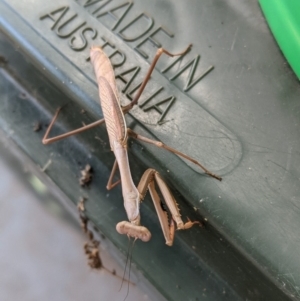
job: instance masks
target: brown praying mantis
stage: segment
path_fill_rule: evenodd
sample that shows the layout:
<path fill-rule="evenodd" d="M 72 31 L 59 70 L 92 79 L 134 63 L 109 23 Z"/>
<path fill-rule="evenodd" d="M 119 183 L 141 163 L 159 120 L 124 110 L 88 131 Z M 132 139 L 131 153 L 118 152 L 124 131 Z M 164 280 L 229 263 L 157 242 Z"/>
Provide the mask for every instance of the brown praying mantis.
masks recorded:
<path fill-rule="evenodd" d="M 150 168 L 145 171 L 137 187 L 133 182 L 128 159 L 127 146 L 128 136 L 167 150 L 192 162 L 199 167 L 208 175 L 221 181 L 223 179 L 210 171 L 197 161 L 183 153 L 158 141 L 152 140 L 146 137 L 142 136 L 127 128 L 124 115 L 130 111 L 137 102 L 144 89 L 159 58 L 163 53 L 171 57 L 184 55 L 193 45 L 189 45 L 185 51 L 175 54 L 173 54 L 162 48 L 158 49 L 156 54 L 142 83 L 136 95 L 128 105 L 122 107 L 120 104 L 113 68 L 109 59 L 100 47 L 92 47 L 90 51 L 90 57 L 96 76 L 99 89 L 100 101 L 104 118 L 90 124 L 77 129 L 55 137 L 48 138 L 49 134 L 54 123 L 57 118 L 61 108 L 57 110 L 46 132 L 42 141 L 45 145 L 82 132 L 105 122 L 106 124 L 111 149 L 114 153 L 115 157 L 115 161 L 107 184 L 107 190 L 111 189 L 121 182 L 124 201 L 124 205 L 127 215 L 129 221 L 121 221 L 116 225 L 116 229 L 120 234 L 124 234 L 135 239 L 140 239 L 145 242 L 149 241 L 151 237 L 150 231 L 145 227 L 141 226 L 140 221 L 140 203 L 144 198 L 148 189 L 151 196 L 156 210 L 167 245 L 172 246 L 175 232 L 175 223 L 178 230 L 188 229 L 200 222 L 188 220 L 185 224 L 179 212 L 179 209 L 174 197 L 166 184 L 157 171 Z M 162 209 L 160 198 L 155 187 L 155 181 L 159 189 L 171 214 L 170 223 L 166 211 Z M 120 180 L 113 183 L 113 177 L 119 167 L 120 175 Z"/>

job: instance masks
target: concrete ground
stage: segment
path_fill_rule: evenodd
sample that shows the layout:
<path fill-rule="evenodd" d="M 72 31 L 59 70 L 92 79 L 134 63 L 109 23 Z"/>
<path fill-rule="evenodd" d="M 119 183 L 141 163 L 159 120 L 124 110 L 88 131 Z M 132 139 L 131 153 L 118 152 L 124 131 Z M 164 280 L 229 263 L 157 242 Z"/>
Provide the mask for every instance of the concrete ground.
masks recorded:
<path fill-rule="evenodd" d="M 121 283 L 120 279 L 103 270 L 99 271 L 92 271 L 87 265 L 85 255 L 82 248 L 85 238 L 76 227 L 60 218 L 56 207 L 45 206 L 38 200 L 36 195 L 23 183 L 18 180 L 15 175 L 0 156 L 0 295 L 0 301 L 12 300 L 33 301 L 37 300 L 50 301 L 77 301 L 82 300 L 89 301 L 124 300 L 127 293 L 127 283 L 123 284 L 122 291 L 118 291 Z M 130 285 L 127 300 L 150 300 L 146 293 L 137 287 Z M 106 266 L 112 269 L 116 269 L 119 275 L 123 275 L 123 271 L 107 252 L 102 252 L 102 259 Z"/>

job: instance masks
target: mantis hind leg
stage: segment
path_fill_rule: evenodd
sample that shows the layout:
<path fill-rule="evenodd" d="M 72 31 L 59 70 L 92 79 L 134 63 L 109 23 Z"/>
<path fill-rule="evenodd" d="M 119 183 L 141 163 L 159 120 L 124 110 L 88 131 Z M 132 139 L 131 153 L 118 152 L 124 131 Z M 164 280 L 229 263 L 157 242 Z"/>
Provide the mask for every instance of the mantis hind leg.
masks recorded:
<path fill-rule="evenodd" d="M 136 105 L 144 89 L 150 78 L 153 71 L 158 60 L 162 54 L 166 54 L 168 56 L 172 57 L 184 55 L 191 49 L 192 45 L 191 43 L 185 50 L 179 53 L 173 54 L 163 48 L 160 48 L 158 49 L 154 58 L 143 81 L 136 95 L 132 101 L 127 105 L 122 108 L 124 113 L 126 113 L 131 110 L 134 105 Z"/>
<path fill-rule="evenodd" d="M 49 125 L 43 138 L 42 141 L 43 144 L 48 144 L 64 139 L 68 137 L 85 131 L 89 129 L 99 125 L 105 122 L 105 120 L 103 119 L 97 121 L 85 126 L 79 128 L 60 135 L 54 137 L 48 138 L 48 137 L 53 126 L 62 108 L 63 107 L 59 107 L 56 111 L 56 112 L 51 121 L 50 125 Z"/>

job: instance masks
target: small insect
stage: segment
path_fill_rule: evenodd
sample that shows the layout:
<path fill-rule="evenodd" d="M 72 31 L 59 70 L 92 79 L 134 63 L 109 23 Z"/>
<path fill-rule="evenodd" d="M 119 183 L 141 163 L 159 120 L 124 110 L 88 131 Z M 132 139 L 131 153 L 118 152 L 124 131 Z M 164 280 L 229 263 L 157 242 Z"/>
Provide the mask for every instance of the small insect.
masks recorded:
<path fill-rule="evenodd" d="M 162 48 L 158 50 L 142 84 L 133 100 L 127 105 L 122 107 L 120 104 L 113 68 L 109 59 L 100 47 L 92 47 L 90 51 L 90 57 L 96 76 L 99 88 L 100 101 L 104 118 L 85 126 L 67 133 L 52 138 L 48 138 L 49 134 L 54 123 L 57 118 L 61 108 L 57 110 L 42 140 L 44 144 L 51 143 L 57 141 L 99 125 L 105 122 L 109 138 L 110 146 L 116 158 L 107 184 L 107 189 L 111 189 L 121 183 L 125 209 L 129 221 L 121 221 L 116 226 L 116 230 L 120 233 L 146 242 L 150 240 L 151 234 L 149 230 L 141 225 L 141 219 L 139 207 L 141 202 L 144 198 L 147 191 L 149 190 L 151 196 L 156 210 L 167 245 L 171 246 L 174 240 L 175 228 L 182 230 L 188 229 L 200 222 L 188 220 L 185 224 L 179 212 L 179 209 L 174 197 L 166 184 L 157 171 L 150 168 L 146 170 L 137 187 L 133 182 L 128 159 L 127 146 L 128 136 L 167 150 L 190 161 L 201 168 L 206 174 L 216 179 L 221 181 L 221 177 L 211 172 L 196 160 L 177 150 L 162 143 L 140 135 L 127 128 L 124 115 L 130 111 L 137 102 L 145 87 L 158 60 L 161 55 L 165 54 L 171 57 L 184 55 L 191 48 L 190 44 L 185 51 L 175 54 L 173 54 Z M 156 183 L 171 214 L 170 222 L 166 211 L 162 209 L 160 198 L 155 187 Z M 113 183 L 113 178 L 118 168 L 120 172 L 120 180 Z"/>

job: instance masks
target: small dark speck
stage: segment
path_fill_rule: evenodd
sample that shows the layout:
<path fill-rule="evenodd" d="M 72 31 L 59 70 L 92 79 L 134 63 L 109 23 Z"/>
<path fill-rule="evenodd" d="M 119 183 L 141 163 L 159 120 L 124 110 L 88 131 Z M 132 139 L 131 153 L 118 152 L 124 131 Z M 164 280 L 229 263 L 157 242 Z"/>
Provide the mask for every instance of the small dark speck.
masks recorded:
<path fill-rule="evenodd" d="M 36 122 L 33 127 L 33 131 L 35 132 L 39 132 L 40 131 L 42 127 L 40 122 Z"/>
<path fill-rule="evenodd" d="M 23 92 L 19 94 L 19 98 L 23 99 L 27 99 L 28 95 L 25 93 Z"/>
<path fill-rule="evenodd" d="M 224 23 L 222 20 L 221 24 L 223 25 Z"/>
<path fill-rule="evenodd" d="M 6 58 L 0 55 L 0 66 L 3 66 L 7 64 L 8 62 Z"/>
<path fill-rule="evenodd" d="M 91 183 L 93 175 L 93 170 L 92 168 L 88 163 L 82 171 L 81 169 L 81 176 L 79 180 L 80 186 L 85 187 L 83 186 L 87 186 Z"/>

